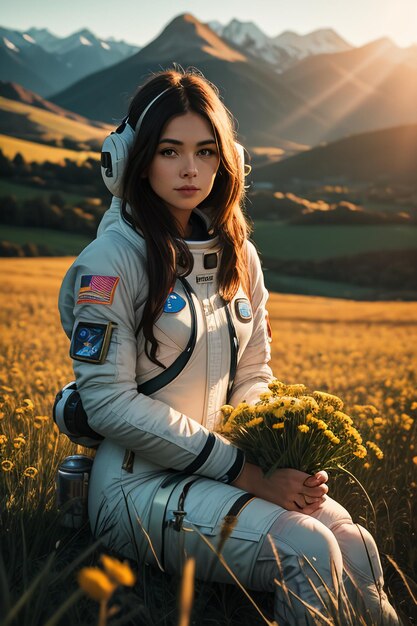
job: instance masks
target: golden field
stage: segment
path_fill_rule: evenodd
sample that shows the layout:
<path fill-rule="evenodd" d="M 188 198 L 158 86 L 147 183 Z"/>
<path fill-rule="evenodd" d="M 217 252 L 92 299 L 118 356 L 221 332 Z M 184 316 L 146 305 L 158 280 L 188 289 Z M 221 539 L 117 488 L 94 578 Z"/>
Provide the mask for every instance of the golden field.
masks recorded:
<path fill-rule="evenodd" d="M 367 490 L 375 507 L 376 519 L 356 486 L 345 483 L 330 480 L 330 494 L 339 497 L 357 520 L 367 524 L 375 535 L 381 551 L 389 594 L 407 624 L 415 624 L 416 607 L 417 549 L 416 533 L 417 459 L 416 423 L 417 411 L 417 302 L 362 302 L 291 295 L 271 294 L 268 308 L 273 332 L 272 364 L 275 377 L 285 382 L 302 382 L 312 389 L 319 389 L 336 394 L 344 400 L 347 413 L 361 422 L 361 428 L 373 438 L 384 451 L 384 460 L 362 464 L 355 472 Z M 72 380 L 72 366 L 68 354 L 69 342 L 60 326 L 57 305 L 58 290 L 65 271 L 72 262 L 72 258 L 41 258 L 37 259 L 0 259 L 1 310 L 0 315 L 0 455 L 2 484 L 0 496 L 4 526 L 7 532 L 6 569 L 9 582 L 8 606 L 13 606 L 49 554 L 57 551 L 56 538 L 61 536 L 55 525 L 54 478 L 59 460 L 76 449 L 57 434 L 52 424 L 51 409 L 56 393 L 62 385 Z M 9 623 L 36 624 L 35 617 L 54 612 L 59 597 L 38 589 L 36 608 L 23 620 Z M 21 574 L 22 535 L 27 549 L 26 561 L 34 570 Z M 240 621 L 248 626 L 256 621 Z"/>
<path fill-rule="evenodd" d="M 46 145 L 38 143 L 4 135 L 0 135 L 0 148 L 4 154 L 9 159 L 13 159 L 19 152 L 27 162 L 32 162 L 43 163 L 47 161 L 64 164 L 66 158 L 79 164 L 89 158 L 99 160 L 100 156 L 99 152 L 87 151 L 78 151 Z"/>

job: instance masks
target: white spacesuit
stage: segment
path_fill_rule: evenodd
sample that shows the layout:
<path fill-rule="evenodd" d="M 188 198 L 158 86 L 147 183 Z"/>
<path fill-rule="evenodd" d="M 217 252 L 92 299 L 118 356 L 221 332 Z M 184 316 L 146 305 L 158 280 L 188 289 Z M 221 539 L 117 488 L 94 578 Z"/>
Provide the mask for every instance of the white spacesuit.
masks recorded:
<path fill-rule="evenodd" d="M 196 575 L 203 580 L 210 573 L 214 580 L 232 582 L 229 575 L 199 536 L 199 531 L 216 546 L 225 514 L 238 514 L 238 521 L 224 547 L 224 557 L 241 582 L 249 588 L 276 591 L 276 619 L 285 624 L 307 624 L 304 602 L 321 611 L 324 605 L 307 580 L 309 576 L 324 599 L 328 597 L 325 586 L 337 593 L 343 579 L 351 601 L 358 605 L 354 584 L 363 591 L 366 607 L 381 624 L 399 623 L 382 589 L 382 571 L 375 543 L 366 530 L 353 524 L 346 510 L 329 498 L 312 517 L 287 510 L 255 497 L 229 484 L 237 478 L 245 462 L 243 453 L 214 431 L 219 409 L 225 402 L 255 401 L 272 378 L 265 305 L 267 297 L 258 255 L 250 242 L 247 246 L 251 299 L 240 289 L 229 305 L 217 294 L 217 272 L 221 250 L 217 238 L 209 236 L 207 215 L 196 209 L 193 223 L 201 237 L 187 242 L 194 259 L 193 271 L 184 279 L 178 279 L 154 328 L 159 345 L 158 359 L 167 367 L 162 369 L 146 357 L 142 332 L 138 331 L 147 294 L 146 251 L 144 239 L 135 228 L 127 208 L 115 197 L 99 229 L 99 236 L 79 256 L 64 279 L 59 298 L 59 308 L 64 329 L 70 338 L 77 386 L 92 429 L 104 436 L 94 461 L 89 490 L 89 514 L 92 532 L 120 554 L 158 564 L 169 572 L 179 571 L 185 553 L 196 557 Z M 273 579 L 283 577 L 291 592 L 288 599 Z M 280 572 L 267 533 L 279 552 Z M 353 578 L 354 586 L 348 581 L 347 572 Z"/>

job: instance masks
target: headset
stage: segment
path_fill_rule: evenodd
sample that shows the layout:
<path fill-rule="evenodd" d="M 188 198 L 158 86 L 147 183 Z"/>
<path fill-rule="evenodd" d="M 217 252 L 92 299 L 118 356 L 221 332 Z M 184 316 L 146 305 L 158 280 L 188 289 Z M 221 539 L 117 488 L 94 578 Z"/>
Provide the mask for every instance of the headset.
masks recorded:
<path fill-rule="evenodd" d="M 122 181 L 128 158 L 131 150 L 139 133 L 144 117 L 148 111 L 161 96 L 171 89 L 171 86 L 156 96 L 145 108 L 141 114 L 134 128 L 129 121 L 129 116 L 125 117 L 117 129 L 107 136 L 103 143 L 101 153 L 101 171 L 104 183 L 111 193 L 115 196 L 120 198 L 122 195 Z M 248 151 L 239 143 L 235 141 L 235 146 L 237 150 L 241 167 L 242 176 L 245 177 L 251 172 L 251 166 L 246 162 L 250 159 Z"/>

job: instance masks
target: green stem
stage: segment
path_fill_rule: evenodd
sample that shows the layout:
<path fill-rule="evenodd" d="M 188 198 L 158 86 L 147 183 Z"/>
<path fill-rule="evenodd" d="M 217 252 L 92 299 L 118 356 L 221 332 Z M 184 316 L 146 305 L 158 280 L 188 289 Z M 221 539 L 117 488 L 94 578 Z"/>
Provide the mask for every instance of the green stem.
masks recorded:
<path fill-rule="evenodd" d="M 59 621 L 63 615 L 70 607 L 74 603 L 83 596 L 83 591 L 80 589 L 75 590 L 69 597 L 49 619 L 43 626 L 55 626 Z"/>
<path fill-rule="evenodd" d="M 107 620 L 107 600 L 101 600 L 99 606 L 99 613 L 98 626 L 106 626 Z"/>
<path fill-rule="evenodd" d="M 372 502 L 366 490 L 359 480 L 348 470 L 344 467 L 339 464 L 336 466 L 343 472 L 350 476 L 361 489 L 365 496 L 371 508 L 374 518 L 375 529 L 377 526 L 377 521 L 376 512 Z"/>
<path fill-rule="evenodd" d="M 5 619 L 2 623 L 2 626 L 6 626 L 11 623 L 16 616 L 25 604 L 27 602 L 28 602 L 35 590 L 42 580 L 44 576 L 48 574 L 50 568 L 55 557 L 55 553 L 52 553 L 49 557 L 43 569 L 35 578 L 32 582 L 28 589 L 26 590 L 7 615 Z"/>

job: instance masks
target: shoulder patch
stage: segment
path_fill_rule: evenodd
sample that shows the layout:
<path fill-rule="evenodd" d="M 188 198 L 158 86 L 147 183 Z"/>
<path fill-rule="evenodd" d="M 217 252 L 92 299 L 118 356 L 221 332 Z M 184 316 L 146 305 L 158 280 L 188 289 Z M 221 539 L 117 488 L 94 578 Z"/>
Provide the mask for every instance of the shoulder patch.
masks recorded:
<path fill-rule="evenodd" d="M 111 337 L 115 324 L 111 322 L 105 323 L 84 322 L 79 321 L 73 333 L 70 348 L 70 357 L 75 360 L 84 361 L 99 364 L 104 362 L 108 352 Z"/>
<path fill-rule="evenodd" d="M 163 308 L 164 313 L 176 313 L 182 310 L 186 306 L 186 302 L 180 295 L 173 291 L 168 295 Z"/>
<path fill-rule="evenodd" d="M 92 275 L 82 275 L 76 304 L 81 304 L 88 303 L 108 305 L 112 304 L 116 288 L 119 281 L 119 277 Z"/>
<path fill-rule="evenodd" d="M 238 319 L 242 322 L 246 323 L 252 321 L 252 311 L 250 303 L 246 298 L 238 298 L 235 302 L 235 312 Z"/>

